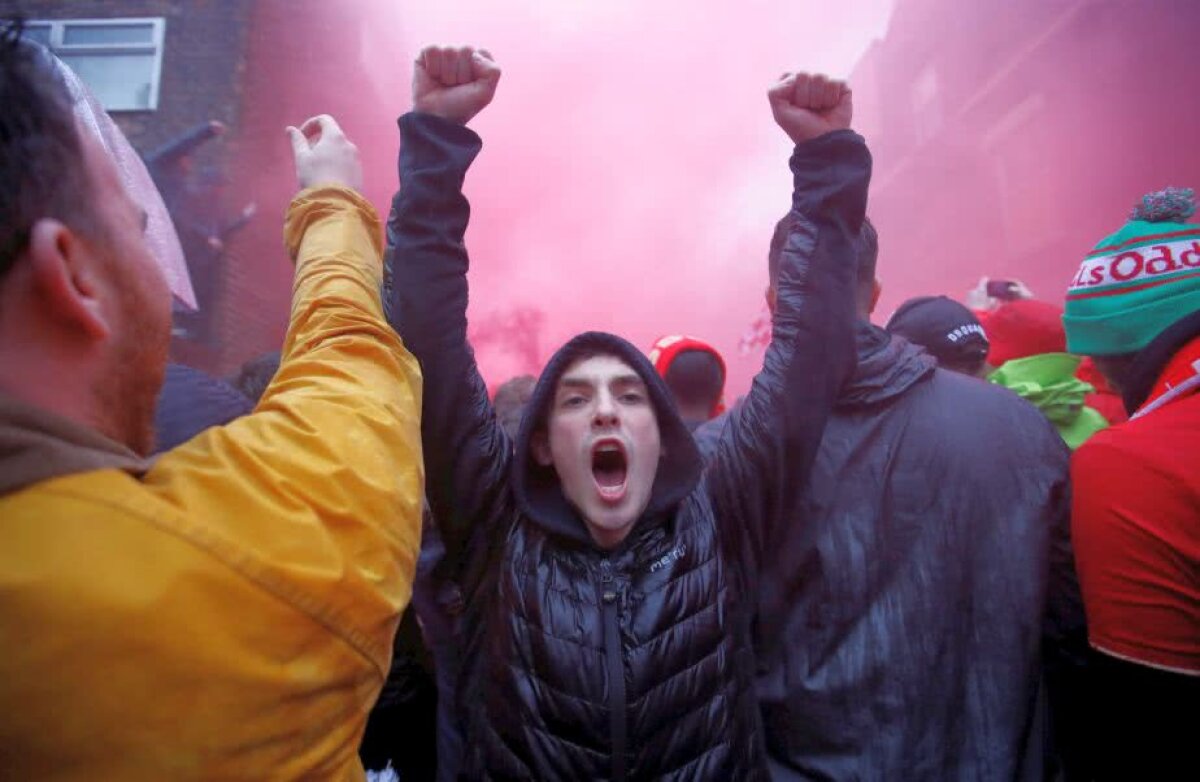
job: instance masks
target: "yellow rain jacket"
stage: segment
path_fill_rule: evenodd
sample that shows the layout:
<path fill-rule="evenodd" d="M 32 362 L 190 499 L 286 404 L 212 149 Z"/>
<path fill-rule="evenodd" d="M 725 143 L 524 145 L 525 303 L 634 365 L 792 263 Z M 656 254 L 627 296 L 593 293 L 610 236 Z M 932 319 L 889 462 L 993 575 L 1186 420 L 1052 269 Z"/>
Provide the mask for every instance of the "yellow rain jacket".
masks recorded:
<path fill-rule="evenodd" d="M 252 415 L 206 432 L 150 464 L 82 426 L 10 399 L 0 398 L 0 778 L 26 780 L 175 780 L 362 779 L 356 752 L 366 719 L 388 670 L 397 617 L 409 600 L 419 541 L 423 477 L 419 425 L 421 383 L 418 365 L 383 318 L 379 297 L 381 240 L 378 219 L 370 205 L 349 189 L 322 186 L 298 194 L 288 212 L 284 239 L 297 264 L 291 320 L 280 370 Z"/>

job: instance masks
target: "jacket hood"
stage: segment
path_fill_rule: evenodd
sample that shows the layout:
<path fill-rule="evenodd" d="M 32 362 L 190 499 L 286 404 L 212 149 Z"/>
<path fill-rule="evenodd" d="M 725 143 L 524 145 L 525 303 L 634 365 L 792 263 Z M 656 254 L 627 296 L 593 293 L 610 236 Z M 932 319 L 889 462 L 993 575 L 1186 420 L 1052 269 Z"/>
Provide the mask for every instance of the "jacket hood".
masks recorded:
<path fill-rule="evenodd" d="M 586 332 L 570 340 L 551 358 L 537 383 L 525 411 L 515 443 L 513 465 L 513 488 L 520 510 L 537 524 L 552 533 L 586 545 L 594 545 L 583 520 L 564 494 L 554 467 L 542 467 L 534 460 L 531 444 L 534 433 L 544 427 L 558 381 L 567 368 L 581 357 L 599 354 L 614 355 L 634 369 L 646 385 L 657 418 L 662 446 L 662 453 L 648 506 L 635 526 L 644 524 L 649 519 L 662 517 L 674 509 L 698 484 L 702 467 L 700 454 L 655 368 L 637 348 L 622 338 L 602 332 Z"/>
<path fill-rule="evenodd" d="M 929 378 L 936 368 L 936 360 L 922 348 L 865 321 L 859 321 L 855 333 L 857 364 L 854 375 L 842 391 L 837 404 L 838 409 L 874 405 L 901 395 L 915 384 Z"/>
<path fill-rule="evenodd" d="M 40 482 L 76 473 L 110 469 L 122 470 L 138 477 L 150 467 L 150 460 L 142 458 L 125 446 L 81 424 L 0 393 L 0 497 Z"/>
<path fill-rule="evenodd" d="M 1050 353 L 1008 361 L 990 375 L 989 381 L 1007 388 L 1039 408 L 1050 421 L 1057 426 L 1068 426 L 1078 419 L 1085 407 L 1085 397 L 1095 390 L 1093 386 L 1078 379 L 1075 374 L 1082 359 L 1066 353 Z"/>

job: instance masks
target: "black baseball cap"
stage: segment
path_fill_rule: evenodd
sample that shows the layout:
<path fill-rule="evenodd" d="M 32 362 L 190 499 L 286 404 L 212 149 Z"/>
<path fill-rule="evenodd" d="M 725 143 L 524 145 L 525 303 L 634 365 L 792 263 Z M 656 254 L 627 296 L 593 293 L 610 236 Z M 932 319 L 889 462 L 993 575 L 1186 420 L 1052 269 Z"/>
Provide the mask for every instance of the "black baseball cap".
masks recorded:
<path fill-rule="evenodd" d="M 980 321 L 966 306 L 945 296 L 924 296 L 907 300 L 896 310 L 886 326 L 886 330 L 922 347 L 937 359 L 940 365 L 958 368 L 977 365 L 988 357 L 989 343 Z"/>

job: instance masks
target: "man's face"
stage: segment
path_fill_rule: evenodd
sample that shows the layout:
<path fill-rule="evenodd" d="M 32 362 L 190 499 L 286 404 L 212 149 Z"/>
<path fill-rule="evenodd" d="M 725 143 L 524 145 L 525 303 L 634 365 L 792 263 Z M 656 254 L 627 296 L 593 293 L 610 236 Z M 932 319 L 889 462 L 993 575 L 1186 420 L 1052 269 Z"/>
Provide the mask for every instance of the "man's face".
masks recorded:
<path fill-rule="evenodd" d="M 633 368 L 615 356 L 599 355 L 573 363 L 559 379 L 549 414 L 546 434 L 534 441 L 535 456 L 542 465 L 553 464 L 566 497 L 579 510 L 597 544 L 609 548 L 621 542 L 649 503 L 661 452 L 660 433 L 657 418 L 644 382 Z"/>
<path fill-rule="evenodd" d="M 156 399 L 162 385 L 170 334 L 170 291 L 165 278 L 149 249 L 145 240 L 146 212 L 132 200 L 121 181 L 117 169 L 98 141 L 81 129 L 85 165 L 90 175 L 95 219 L 102 235 L 88 242 L 95 255 L 107 296 L 107 316 L 112 330 L 107 359 L 108 371 L 95 390 L 115 437 L 140 453 L 148 453 L 153 448 L 153 424 Z"/>

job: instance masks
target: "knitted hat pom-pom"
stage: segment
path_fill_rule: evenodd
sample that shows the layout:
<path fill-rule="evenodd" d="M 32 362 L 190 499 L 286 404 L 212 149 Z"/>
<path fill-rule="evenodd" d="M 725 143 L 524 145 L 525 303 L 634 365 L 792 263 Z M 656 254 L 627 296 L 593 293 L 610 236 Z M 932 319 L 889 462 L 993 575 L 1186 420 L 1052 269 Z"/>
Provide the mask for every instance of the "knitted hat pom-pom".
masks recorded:
<path fill-rule="evenodd" d="M 1149 222 L 1183 222 L 1196 213 L 1195 193 L 1192 188 L 1179 188 L 1169 187 L 1163 190 L 1145 195 L 1133 209 L 1129 219 Z"/>

